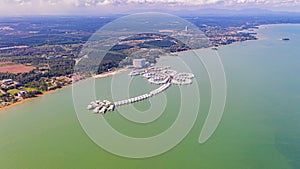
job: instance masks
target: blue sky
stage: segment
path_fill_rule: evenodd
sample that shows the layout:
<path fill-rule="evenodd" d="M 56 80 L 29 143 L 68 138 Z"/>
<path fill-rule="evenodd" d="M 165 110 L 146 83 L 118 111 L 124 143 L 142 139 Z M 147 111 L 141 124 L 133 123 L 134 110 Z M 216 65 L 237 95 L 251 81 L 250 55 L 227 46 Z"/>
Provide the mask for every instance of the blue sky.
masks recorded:
<path fill-rule="evenodd" d="M 47 15 L 71 15 L 75 14 L 79 15 L 90 14 L 100 15 L 105 14 L 128 13 L 148 11 L 163 11 L 198 10 L 209 8 L 216 8 L 240 10 L 246 8 L 259 8 L 277 11 L 287 11 L 300 12 L 300 0 L 0 0 L 0 15 L 40 15 L 38 14 Z"/>

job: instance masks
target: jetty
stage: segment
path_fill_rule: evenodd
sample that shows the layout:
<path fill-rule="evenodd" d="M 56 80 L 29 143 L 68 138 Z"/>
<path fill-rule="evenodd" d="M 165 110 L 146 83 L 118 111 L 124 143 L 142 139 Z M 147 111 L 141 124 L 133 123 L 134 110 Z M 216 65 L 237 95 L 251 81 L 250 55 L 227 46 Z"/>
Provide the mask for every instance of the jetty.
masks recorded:
<path fill-rule="evenodd" d="M 87 107 L 88 110 L 93 110 L 94 113 L 105 114 L 109 111 L 113 111 L 118 107 L 142 101 L 148 99 L 157 95 L 167 90 L 172 84 L 177 85 L 188 85 L 192 84 L 192 79 L 194 78 L 194 74 L 190 73 L 177 73 L 177 71 L 173 70 L 170 69 L 170 66 L 166 66 L 160 67 L 156 66 L 154 67 L 150 67 L 148 68 L 135 70 L 130 73 L 129 72 L 129 76 L 142 76 L 147 79 L 150 84 L 158 85 L 162 85 L 160 87 L 148 93 L 142 95 L 127 99 L 119 101 L 117 101 L 113 103 L 107 100 L 97 100 L 90 103 Z"/>

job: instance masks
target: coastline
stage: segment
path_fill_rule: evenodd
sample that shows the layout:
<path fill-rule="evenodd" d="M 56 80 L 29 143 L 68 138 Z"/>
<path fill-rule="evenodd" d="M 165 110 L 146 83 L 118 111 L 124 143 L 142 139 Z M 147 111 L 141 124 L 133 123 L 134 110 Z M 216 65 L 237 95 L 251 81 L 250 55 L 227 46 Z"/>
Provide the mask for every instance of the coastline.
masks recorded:
<path fill-rule="evenodd" d="M 66 88 L 71 86 L 73 84 L 68 84 L 70 85 L 62 86 L 62 88 L 61 88 L 49 91 L 47 91 L 42 94 L 36 96 L 36 97 L 24 99 L 21 101 L 11 104 L 7 106 L 3 107 L 0 108 L 0 114 L 5 110 L 12 108 L 14 106 L 16 106 L 35 99 L 40 97 Z M 100 78 L 104 78 L 112 76 L 130 70 L 127 68 L 123 68 L 113 71 L 109 72 L 105 72 L 101 74 L 95 75 L 89 78 L 83 79 L 75 83 L 81 82 L 88 79 L 93 78 L 97 79 Z M 249 40 L 246 42 L 252 41 L 263 40 L 264 38 L 265 37 L 260 34 L 259 34 L 258 30 L 265 29 L 272 26 L 281 25 L 300 25 L 291 23 L 290 24 L 286 23 L 287 24 L 282 23 L 284 24 L 267 24 L 259 25 L 257 30 L 255 32 L 257 33 L 256 36 L 259 39 L 255 40 Z M 232 45 L 234 44 L 241 43 L 243 42 L 235 42 L 224 46 Z M 161 56 L 157 59 L 159 60 L 166 56 Z M 201 48 L 203 49 L 207 49 L 212 47 L 208 47 L 206 48 Z M 177 52 L 175 54 L 177 55 L 181 52 Z"/>
<path fill-rule="evenodd" d="M 62 88 L 60 88 L 53 90 L 47 91 L 42 94 L 38 95 L 35 97 L 23 99 L 22 101 L 16 102 L 7 106 L 3 107 L 0 108 L 0 114 L 5 110 L 21 104 L 25 103 L 25 102 L 33 100 L 48 94 L 58 91 L 71 86 L 71 83 L 70 85 L 62 86 Z"/>
<path fill-rule="evenodd" d="M 67 88 L 72 86 L 73 84 L 68 84 L 70 85 L 63 86 L 60 88 L 53 90 L 47 91 L 42 94 L 38 95 L 35 97 L 24 99 L 22 101 L 16 102 L 7 106 L 1 107 L 0 110 L 0 114 L 5 110 L 9 109 L 15 106 L 25 103 L 25 102 L 33 100 L 48 94 L 53 93 L 60 90 Z M 96 79 L 100 78 L 104 78 L 116 75 L 117 74 L 124 72 L 128 70 L 128 68 L 124 68 L 115 71 L 107 72 L 97 75 L 95 75 L 89 78 L 83 79 L 79 81 L 74 83 L 74 84 L 77 83 L 81 82 L 85 80 L 87 80 L 91 78 L 95 78 Z"/>
<path fill-rule="evenodd" d="M 128 70 L 128 68 L 122 68 L 124 69 L 119 69 L 114 71 L 108 72 L 107 72 L 100 74 L 92 76 L 92 78 L 98 79 L 99 78 L 103 78 L 113 76 L 120 73 L 124 72 Z"/>
<path fill-rule="evenodd" d="M 19 105 L 26 102 L 34 99 L 38 97 L 40 96 L 38 96 L 36 97 L 25 99 L 21 100 L 23 101 L 16 102 L 7 106 L 3 107 L 0 108 L 0 115 L 2 112 L 3 111 L 13 107 L 14 106 Z"/>

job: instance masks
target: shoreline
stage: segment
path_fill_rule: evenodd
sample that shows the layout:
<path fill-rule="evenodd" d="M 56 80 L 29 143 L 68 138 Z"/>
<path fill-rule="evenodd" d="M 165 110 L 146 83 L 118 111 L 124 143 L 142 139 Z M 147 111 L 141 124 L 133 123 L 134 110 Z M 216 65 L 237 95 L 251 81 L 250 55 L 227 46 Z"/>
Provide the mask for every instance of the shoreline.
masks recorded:
<path fill-rule="evenodd" d="M 114 71 L 108 72 L 104 72 L 104 73 L 92 76 L 92 78 L 98 79 L 99 78 L 104 78 L 116 75 L 117 74 L 124 72 L 128 70 L 128 68 L 121 68 L 123 69 L 119 69 Z"/>
<path fill-rule="evenodd" d="M 36 96 L 36 97 L 24 99 L 21 101 L 11 104 L 7 106 L 3 107 L 0 108 L 0 114 L 5 110 L 9 109 L 13 107 L 35 99 L 48 94 L 64 89 L 71 86 L 76 83 L 81 82 L 85 80 L 87 80 L 91 78 L 97 79 L 104 78 L 116 75 L 118 74 L 130 70 L 127 68 L 121 68 L 123 69 L 118 69 L 114 71 L 109 72 L 105 72 L 101 74 L 91 76 L 91 77 L 84 79 L 81 80 L 72 84 L 66 85 L 67 86 L 62 86 L 62 88 L 57 89 L 44 92 L 45 93 Z M 241 42 L 235 42 L 227 45 L 223 45 L 219 47 L 225 46 L 232 45 L 240 43 L 252 41 L 263 40 L 264 38 L 263 36 L 259 36 L 259 33 L 256 31 L 258 30 L 265 29 L 272 26 L 281 25 L 298 25 L 300 24 L 287 23 L 284 23 L 280 24 L 265 24 L 259 25 L 257 30 L 255 31 L 257 34 L 256 33 L 257 40 L 249 40 Z M 166 56 L 160 56 L 158 59 L 158 61 L 162 59 L 162 58 Z M 203 49 L 209 49 L 212 47 L 208 47 L 206 48 L 200 48 Z M 180 52 L 175 52 L 176 55 L 179 55 Z M 184 50 L 183 52 L 185 52 Z"/>
<path fill-rule="evenodd" d="M 0 114 L 5 110 L 9 109 L 15 106 L 25 103 L 25 102 L 33 100 L 46 95 L 52 93 L 56 92 L 63 89 L 70 87 L 74 84 L 87 80 L 93 78 L 97 79 L 104 78 L 116 75 L 117 74 L 124 72 L 128 70 L 128 68 L 124 68 L 115 71 L 102 73 L 103 74 L 95 75 L 94 76 L 84 79 L 83 79 L 72 84 L 70 84 L 54 90 L 47 91 L 42 94 L 35 96 L 37 97 L 27 98 L 22 100 L 18 102 L 16 102 L 7 106 L 1 107 L 0 110 Z"/>
<path fill-rule="evenodd" d="M 24 99 L 22 101 L 16 102 L 7 106 L 1 107 L 0 109 L 0 113 L 1 115 L 2 111 L 9 109 L 17 105 L 19 105 L 26 102 L 34 99 L 38 97 L 40 96 L 38 96 L 36 97 Z"/>
<path fill-rule="evenodd" d="M 33 100 L 48 94 L 53 93 L 55 92 L 71 86 L 73 84 L 69 84 L 71 85 L 62 86 L 62 88 L 60 88 L 53 90 L 47 91 L 42 94 L 40 94 L 35 97 L 23 99 L 22 101 L 16 102 L 7 106 L 3 107 L 0 108 L 0 114 L 5 110 L 21 104 L 25 103 L 25 102 Z"/>

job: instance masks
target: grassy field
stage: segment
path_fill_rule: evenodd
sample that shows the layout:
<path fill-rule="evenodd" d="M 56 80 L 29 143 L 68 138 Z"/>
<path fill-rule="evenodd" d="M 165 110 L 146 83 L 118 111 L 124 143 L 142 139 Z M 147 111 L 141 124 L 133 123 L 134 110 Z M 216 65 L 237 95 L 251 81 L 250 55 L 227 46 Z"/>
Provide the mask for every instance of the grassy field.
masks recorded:
<path fill-rule="evenodd" d="M 20 90 L 18 89 L 12 89 L 7 91 L 9 94 L 14 95 L 19 92 L 21 91 L 25 91 L 25 90 L 29 92 L 38 91 L 40 90 L 33 88 L 25 88 Z"/>
<path fill-rule="evenodd" d="M 34 88 L 25 88 L 24 90 L 28 91 L 29 92 L 38 91 L 38 89 Z"/>
<path fill-rule="evenodd" d="M 21 90 L 15 89 L 10 89 L 12 90 L 8 90 L 7 93 L 11 94 L 9 95 L 14 95 L 20 91 Z"/>

